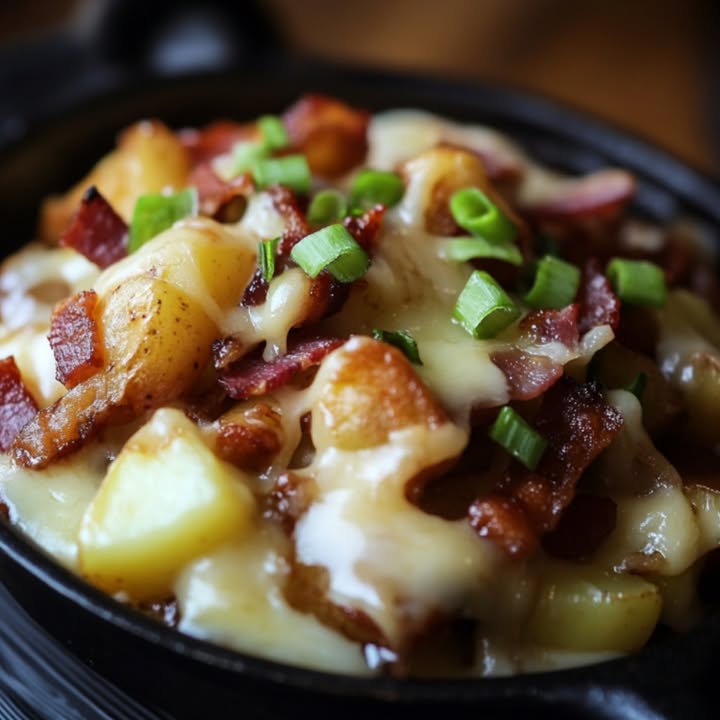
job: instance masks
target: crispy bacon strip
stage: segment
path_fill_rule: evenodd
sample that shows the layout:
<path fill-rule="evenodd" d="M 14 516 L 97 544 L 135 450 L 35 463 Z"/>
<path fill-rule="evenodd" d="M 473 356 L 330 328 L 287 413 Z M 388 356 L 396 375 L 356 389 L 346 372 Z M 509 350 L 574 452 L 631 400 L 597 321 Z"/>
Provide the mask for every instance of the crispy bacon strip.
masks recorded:
<path fill-rule="evenodd" d="M 530 312 L 519 324 L 521 335 L 518 346 L 493 352 L 491 356 L 492 362 L 504 372 L 508 383 L 510 400 L 529 400 L 537 397 L 550 388 L 563 374 L 563 365 L 547 356 L 528 352 L 522 346 L 523 342 L 535 346 L 557 341 L 572 349 L 576 348 L 579 340 L 578 323 L 579 308 L 575 303 L 559 310 L 546 309 Z"/>
<path fill-rule="evenodd" d="M 343 344 L 344 340 L 336 338 L 317 338 L 317 339 L 301 341 L 288 348 L 288 353 L 269 362 L 263 360 L 260 352 L 256 351 L 229 366 L 220 376 L 219 381 L 230 397 L 240 400 L 265 394 L 281 387 L 289 382 L 299 373 L 321 362 L 326 355 Z"/>
<path fill-rule="evenodd" d="M 123 258 L 127 255 L 128 239 L 128 226 L 96 188 L 92 186 L 85 192 L 79 207 L 68 228 L 58 241 L 61 246 L 73 248 L 103 269 Z"/>
<path fill-rule="evenodd" d="M 363 161 L 367 152 L 367 132 L 370 116 L 368 112 L 355 109 L 337 100 L 320 95 L 306 95 L 287 110 L 284 116 L 284 122 L 292 144 L 307 157 L 310 168 L 313 173 L 327 178 L 333 178 L 341 176 Z"/>
<path fill-rule="evenodd" d="M 196 165 L 207 162 L 217 156 L 229 152 L 237 142 L 258 140 L 260 136 L 259 129 L 255 123 L 239 123 L 228 121 L 217 121 L 200 130 L 194 129 L 186 129 L 177 134 L 182 145 L 189 151 L 192 163 Z"/>
<path fill-rule="evenodd" d="M 374 247 L 386 209 L 383 205 L 379 205 L 369 209 L 359 217 L 351 216 L 347 217 L 343 222 L 345 227 L 360 246 L 369 251 Z"/>
<path fill-rule="evenodd" d="M 94 314 L 97 303 L 97 294 L 91 290 L 82 292 L 64 301 L 54 309 L 48 339 L 56 360 L 56 379 L 68 388 L 72 388 L 92 375 L 102 366 L 103 359 L 99 329 Z"/>
<path fill-rule="evenodd" d="M 589 258 L 583 268 L 581 284 L 578 294 L 578 301 L 580 308 L 580 316 L 578 322 L 580 332 L 584 333 L 596 326 L 606 324 L 610 325 L 614 331 L 617 327 L 620 319 L 620 301 L 613 291 L 609 281 L 602 271 L 599 261 L 595 258 Z"/>
<path fill-rule="evenodd" d="M 565 376 L 547 392 L 534 424 L 549 444 L 537 470 L 533 473 L 515 463 L 491 496 L 477 499 L 469 508 L 469 522 L 480 537 L 493 539 L 510 556 L 518 559 L 527 556 L 537 547 L 540 537 L 556 527 L 563 512 L 573 499 L 577 482 L 587 467 L 609 444 L 622 427 L 622 415 L 605 402 L 598 386 L 592 383 L 580 385 Z"/>
<path fill-rule="evenodd" d="M 6 452 L 19 432 L 37 413 L 38 407 L 34 399 L 23 382 L 19 369 L 16 364 L 14 358 L 11 356 L 0 360 L 0 451 Z"/>
<path fill-rule="evenodd" d="M 522 209 L 537 220 L 572 221 L 601 218 L 607 220 L 619 217 L 636 190 L 635 178 L 628 171 L 616 169 L 607 169 L 594 172 L 584 177 L 559 180 L 548 185 L 546 190 L 539 196 L 525 199 L 522 203 Z"/>
<path fill-rule="evenodd" d="M 296 195 L 286 187 L 277 185 L 269 188 L 268 192 L 272 198 L 273 204 L 278 213 L 283 217 L 285 224 L 283 235 L 277 250 L 278 256 L 285 258 L 289 256 L 292 249 L 300 240 L 310 233 L 310 228 L 304 214 L 300 208 Z"/>

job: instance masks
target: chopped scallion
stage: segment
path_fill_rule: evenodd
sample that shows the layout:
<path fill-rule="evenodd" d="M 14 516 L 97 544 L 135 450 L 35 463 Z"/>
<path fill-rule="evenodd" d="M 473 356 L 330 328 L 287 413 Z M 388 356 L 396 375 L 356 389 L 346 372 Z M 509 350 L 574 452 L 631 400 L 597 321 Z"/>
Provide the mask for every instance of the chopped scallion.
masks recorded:
<path fill-rule="evenodd" d="M 501 260 L 517 266 L 521 265 L 523 260 L 522 254 L 516 244 L 510 243 L 493 243 L 480 236 L 470 238 L 459 238 L 451 240 L 445 248 L 445 255 L 448 259 L 460 262 L 464 262 L 476 258 L 491 258 Z"/>
<path fill-rule="evenodd" d="M 363 276 L 367 271 L 370 262 L 369 257 L 365 251 L 355 240 L 345 227 L 340 224 L 333 224 L 306 236 L 291 249 L 291 258 L 311 277 L 317 277 L 322 270 L 327 270 L 338 280 L 344 283 L 351 282 Z"/>
<path fill-rule="evenodd" d="M 281 118 L 273 115 L 266 115 L 259 118 L 257 122 L 262 135 L 263 145 L 267 150 L 272 151 L 286 147 L 289 143 L 289 138 Z"/>
<path fill-rule="evenodd" d="M 489 430 L 490 437 L 526 467 L 530 470 L 535 470 L 547 447 L 547 441 L 534 429 L 515 411 L 509 406 L 505 406 L 501 410 L 497 418 Z"/>
<path fill-rule="evenodd" d="M 132 253 L 158 234 L 172 226 L 175 222 L 185 217 L 198 214 L 198 196 L 196 188 L 192 187 L 173 194 L 147 194 L 140 196 L 136 202 L 130 226 L 128 251 Z"/>
<path fill-rule="evenodd" d="M 492 243 L 509 243 L 514 241 L 517 233 L 515 226 L 509 218 L 479 189 L 473 187 L 469 187 L 456 192 L 451 196 L 449 204 L 452 216 L 459 226 L 476 236 L 481 237 Z"/>
<path fill-rule="evenodd" d="M 390 344 L 401 350 L 404 354 L 413 364 L 422 365 L 416 341 L 410 334 L 404 331 L 387 331 L 373 328 L 372 337 L 377 340 Z"/>
<path fill-rule="evenodd" d="M 614 289 L 621 301 L 632 304 L 647 305 L 655 307 L 661 307 L 665 304 L 667 293 L 664 271 L 654 263 L 648 261 L 614 258 L 608 264 L 606 273 L 612 284 Z"/>
<path fill-rule="evenodd" d="M 232 159 L 229 165 L 229 174 L 231 178 L 239 175 L 250 170 L 255 162 L 266 157 L 268 153 L 261 143 L 244 141 L 234 144 L 232 151 Z"/>
<path fill-rule="evenodd" d="M 261 158 L 254 161 L 251 167 L 254 181 L 261 190 L 277 184 L 283 185 L 299 193 L 308 193 L 311 186 L 311 173 L 305 156 L 297 154 L 274 158 Z"/>
<path fill-rule="evenodd" d="M 315 226 L 319 226 L 337 222 L 345 216 L 347 208 L 347 203 L 343 194 L 335 190 L 322 190 L 315 195 L 310 203 L 307 213 L 307 219 L 310 225 Z"/>
<path fill-rule="evenodd" d="M 487 272 L 476 270 L 471 275 L 457 300 L 454 308 L 453 317 L 471 334 L 479 339 L 493 338 L 518 318 L 522 314 L 520 310 L 497 282 Z"/>
<path fill-rule="evenodd" d="M 278 237 L 273 239 L 262 241 L 258 244 L 258 266 L 265 280 L 269 282 L 273 279 L 275 272 L 275 265 L 276 249 L 281 237 Z"/>
<path fill-rule="evenodd" d="M 405 188 L 402 178 L 394 172 L 366 169 L 357 174 L 353 182 L 350 191 L 350 206 L 355 209 L 366 209 L 380 203 L 388 208 L 398 204 L 404 193 Z"/>
<path fill-rule="evenodd" d="M 532 308 L 563 308 L 573 302 L 579 287 L 581 275 L 580 270 L 575 266 L 552 255 L 545 255 L 538 263 L 533 285 L 523 299 Z"/>

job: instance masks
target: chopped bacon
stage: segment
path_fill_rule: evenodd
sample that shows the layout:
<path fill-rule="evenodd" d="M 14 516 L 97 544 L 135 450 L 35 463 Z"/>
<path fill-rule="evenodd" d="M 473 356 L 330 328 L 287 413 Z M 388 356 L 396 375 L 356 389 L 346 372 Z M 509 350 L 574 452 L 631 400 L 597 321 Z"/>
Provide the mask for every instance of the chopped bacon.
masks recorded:
<path fill-rule="evenodd" d="M 517 348 L 506 350 L 496 351 L 491 354 L 491 360 L 504 374 L 507 380 L 510 400 L 528 400 L 538 397 L 555 383 L 564 374 L 562 365 L 546 356 L 531 354 Z"/>
<path fill-rule="evenodd" d="M 508 349 L 495 351 L 491 355 L 492 362 L 501 369 L 507 379 L 510 400 L 529 400 L 537 397 L 550 388 L 563 374 L 563 365 L 549 357 L 540 354 L 527 352 L 519 345 Z M 579 340 L 578 323 L 578 306 L 573 304 L 561 309 L 544 309 L 531 312 L 518 325 L 521 332 L 521 342 L 528 342 L 533 345 L 540 345 L 553 342 L 560 342 L 570 349 L 576 348 Z"/>
<path fill-rule="evenodd" d="M 258 267 L 254 273 L 249 283 L 244 292 L 241 302 L 242 307 L 254 307 L 265 302 L 269 288 L 269 284 L 261 271 Z"/>
<path fill-rule="evenodd" d="M 292 534 L 297 521 L 303 513 L 307 511 L 313 501 L 316 490 L 314 481 L 306 476 L 301 476 L 290 471 L 279 476 L 272 490 L 265 498 L 263 510 L 263 516 L 279 524 L 288 536 Z"/>
<path fill-rule="evenodd" d="M 194 166 L 211 160 L 219 155 L 229 152 L 237 142 L 260 140 L 260 131 L 255 123 L 239 123 L 228 121 L 219 121 L 209 125 L 203 129 L 186 129 L 179 132 L 178 137 L 181 143 L 189 152 Z"/>
<path fill-rule="evenodd" d="M 92 185 L 84 194 L 79 208 L 66 231 L 59 240 L 60 246 L 73 248 L 103 269 L 123 258 L 127 255 L 128 239 L 128 226 L 96 188 Z"/>
<path fill-rule="evenodd" d="M 287 187 L 275 185 L 267 189 L 276 210 L 283 218 L 285 225 L 281 241 L 276 252 L 280 258 L 287 258 L 295 245 L 311 232 L 304 214 L 301 210 L 296 195 Z"/>
<path fill-rule="evenodd" d="M 636 190 L 635 178 L 627 170 L 607 169 L 594 172 L 581 178 L 565 179 L 550 183 L 542 194 L 537 197 L 525 199 L 522 209 L 535 218 L 541 220 L 584 220 L 589 218 L 610 220 L 619 217 Z"/>
<path fill-rule="evenodd" d="M 72 388 L 93 374 L 102 366 L 103 360 L 99 330 L 94 314 L 97 303 L 97 294 L 91 290 L 82 292 L 64 301 L 54 309 L 48 339 L 54 354 L 56 363 L 56 379 L 68 388 Z"/>
<path fill-rule="evenodd" d="M 589 258 L 583 267 L 582 278 L 578 295 L 578 300 L 580 307 L 580 316 L 578 322 L 580 332 L 584 333 L 597 325 L 609 324 L 614 331 L 617 327 L 620 319 L 620 300 L 613 291 L 609 281 L 602 271 L 599 261 L 595 258 Z"/>
<path fill-rule="evenodd" d="M 37 414 L 38 406 L 22 380 L 21 374 L 12 356 L 0 360 L 0 451 L 6 452 L 21 429 Z"/>
<path fill-rule="evenodd" d="M 244 469 L 259 471 L 266 469 L 283 444 L 283 433 L 280 413 L 269 404 L 264 402 L 259 402 L 248 407 L 240 406 L 225 413 L 217 420 L 217 449 L 222 458 Z"/>
<path fill-rule="evenodd" d="M 580 385 L 565 376 L 545 394 L 542 405 L 535 420 L 535 428 L 549 443 L 537 470 L 532 472 L 515 463 L 490 496 L 477 499 L 469 508 L 469 522 L 479 536 L 495 540 L 509 556 L 516 558 L 526 557 L 537 545 L 540 537 L 556 527 L 563 512 L 573 500 L 577 482 L 587 467 L 610 443 L 622 426 L 622 415 L 605 402 L 598 386 L 593 383 Z"/>
<path fill-rule="evenodd" d="M 306 312 L 305 317 L 297 327 L 307 326 L 339 311 L 349 295 L 351 287 L 350 283 L 342 283 L 335 279 L 330 273 L 324 271 L 312 280 L 309 292 L 309 301 Z"/>
<path fill-rule="evenodd" d="M 337 100 L 319 95 L 306 95 L 287 110 L 284 116 L 284 123 L 293 146 L 306 155 L 311 171 L 315 174 L 328 178 L 333 178 L 341 176 L 363 161 L 367 152 L 367 132 L 370 116 L 368 112 L 355 109 Z"/>
<path fill-rule="evenodd" d="M 345 227 L 353 237 L 358 244 L 366 250 L 370 251 L 375 244 L 386 208 L 380 204 L 367 210 L 360 216 L 348 216 L 343 222 Z"/>
<path fill-rule="evenodd" d="M 261 352 L 255 351 L 230 366 L 221 374 L 219 381 L 230 397 L 241 400 L 265 394 L 281 387 L 291 381 L 296 375 L 309 368 L 320 363 L 330 352 L 343 344 L 344 340 L 336 338 L 316 338 L 318 339 L 300 341 L 289 348 L 286 354 L 268 362 L 262 359 Z"/>
<path fill-rule="evenodd" d="M 225 181 L 217 176 L 210 163 L 206 162 L 194 167 L 188 178 L 188 185 L 195 186 L 198 191 L 200 210 L 203 214 L 223 222 L 233 221 L 238 218 L 228 216 L 228 210 L 233 208 L 234 203 L 239 200 L 244 208 L 248 197 L 253 191 L 253 182 L 249 174 L 245 173 L 238 176 L 229 181 Z"/>
<path fill-rule="evenodd" d="M 0 518 L 7 520 L 9 520 L 10 514 L 9 506 L 4 502 L 0 498 Z"/>

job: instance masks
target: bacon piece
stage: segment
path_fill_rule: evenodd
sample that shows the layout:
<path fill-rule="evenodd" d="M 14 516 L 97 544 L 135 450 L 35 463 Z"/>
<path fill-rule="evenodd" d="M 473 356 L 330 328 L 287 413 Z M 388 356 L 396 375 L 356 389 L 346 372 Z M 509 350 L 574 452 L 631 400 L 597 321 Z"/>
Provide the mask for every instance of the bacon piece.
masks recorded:
<path fill-rule="evenodd" d="M 297 521 L 308 509 L 314 500 L 317 490 L 314 481 L 306 476 L 301 476 L 292 472 L 286 472 L 279 476 L 271 492 L 265 497 L 264 502 L 263 516 L 279 524 L 289 537 L 292 533 Z"/>
<path fill-rule="evenodd" d="M 637 189 L 635 179 L 627 170 L 607 169 L 595 172 L 580 178 L 564 179 L 548 183 L 536 197 L 525 198 L 521 208 L 537 220 L 585 220 L 589 218 L 609 220 L 618 218 Z"/>
<path fill-rule="evenodd" d="M 477 499 L 469 508 L 469 521 L 479 536 L 495 540 L 509 556 L 516 558 L 525 557 L 536 548 L 540 537 L 556 527 L 563 512 L 573 500 L 577 482 L 587 467 L 610 443 L 622 426 L 622 417 L 618 411 L 606 404 L 598 386 L 593 383 L 580 385 L 565 376 L 545 394 L 542 405 L 535 420 L 535 427 L 549 444 L 536 471 L 532 472 L 515 463 L 491 496 Z"/>
<path fill-rule="evenodd" d="M 219 381 L 230 397 L 240 400 L 265 394 L 285 385 L 301 372 L 321 362 L 325 356 L 345 342 L 344 340 L 336 338 L 318 338 L 301 341 L 288 348 L 288 352 L 272 361 L 267 362 L 262 359 L 261 352 L 257 351 L 234 363 L 221 374 Z"/>
<path fill-rule="evenodd" d="M 178 137 L 181 143 L 189 152 L 193 165 L 207 162 L 217 156 L 229 152 L 237 142 L 246 141 L 255 141 L 260 139 L 260 131 L 255 123 L 238 123 L 230 121 L 217 121 L 200 130 L 194 129 L 186 129 L 179 132 Z"/>
<path fill-rule="evenodd" d="M 6 452 L 21 429 L 37 414 L 38 406 L 23 381 L 19 370 L 13 357 L 11 356 L 0 360 L 0 451 Z"/>
<path fill-rule="evenodd" d="M 188 177 L 188 185 L 197 187 L 201 213 L 223 222 L 235 221 L 239 217 L 231 217 L 228 212 L 238 200 L 242 201 L 242 209 L 244 209 L 248 198 L 254 188 L 251 176 L 247 173 L 242 174 L 226 182 L 216 175 L 210 163 L 206 162 L 195 166 Z"/>
<path fill-rule="evenodd" d="M 337 100 L 320 95 L 306 95 L 286 111 L 283 119 L 292 144 L 307 157 L 310 168 L 313 173 L 327 178 L 334 178 L 344 174 L 363 161 L 367 153 L 367 132 L 370 116 L 368 112 L 355 109 Z"/>
<path fill-rule="evenodd" d="M 509 349 L 496 351 L 491 354 L 491 361 L 504 372 L 508 383 L 510 400 L 529 400 L 537 397 L 550 388 L 563 374 L 563 365 L 549 357 L 524 350 L 521 344 L 540 345 L 553 342 L 559 342 L 571 349 L 576 348 L 579 340 L 578 323 L 578 306 L 573 304 L 561 309 L 544 309 L 531 312 L 519 323 L 521 334 L 520 345 Z"/>
<path fill-rule="evenodd" d="M 578 294 L 578 301 L 580 308 L 580 316 L 578 322 L 579 329 L 582 334 L 599 325 L 608 324 L 615 330 L 620 320 L 620 300 L 613 291 L 609 281 L 602 271 L 599 261 L 595 258 L 589 258 L 584 265 L 580 287 Z"/>
<path fill-rule="evenodd" d="M 101 342 L 98 325 L 94 315 L 97 304 L 97 294 L 91 290 L 82 292 L 64 301 L 54 309 L 48 339 L 56 360 L 56 379 L 68 388 L 72 388 L 92 375 L 102 366 L 103 358 Z"/>
<path fill-rule="evenodd" d="M 64 247 L 71 247 L 82 254 L 103 269 L 123 258 L 127 255 L 128 239 L 128 226 L 96 188 L 92 185 L 83 196 L 79 208 L 66 231 L 60 238 L 59 244 Z"/>
<path fill-rule="evenodd" d="M 285 221 L 285 226 L 282 238 L 277 249 L 278 258 L 287 258 L 295 245 L 311 232 L 304 214 L 301 210 L 296 195 L 289 189 L 280 185 L 271 187 L 267 190 L 272 199 L 275 208 Z"/>
<path fill-rule="evenodd" d="M 360 217 L 350 216 L 345 218 L 343 224 L 359 245 L 369 252 L 374 247 L 386 208 L 381 204 L 367 210 Z"/>
<path fill-rule="evenodd" d="M 0 517 L 8 521 L 10 516 L 9 506 L 4 502 L 0 498 Z"/>
<path fill-rule="evenodd" d="M 491 360 L 505 375 L 508 383 L 509 395 L 510 400 L 528 400 L 538 397 L 555 383 L 563 374 L 563 366 L 548 357 L 529 353 L 517 348 L 508 349 L 491 353 Z"/>

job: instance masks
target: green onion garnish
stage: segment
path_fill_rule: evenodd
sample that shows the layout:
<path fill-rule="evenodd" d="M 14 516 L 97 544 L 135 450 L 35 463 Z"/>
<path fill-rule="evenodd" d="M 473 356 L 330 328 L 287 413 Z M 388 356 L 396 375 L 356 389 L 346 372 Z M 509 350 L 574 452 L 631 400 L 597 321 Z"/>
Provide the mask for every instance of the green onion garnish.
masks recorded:
<path fill-rule="evenodd" d="M 354 239 L 345 227 L 340 224 L 333 224 L 306 236 L 291 249 L 291 257 L 310 277 L 315 278 L 322 270 L 327 270 L 338 280 L 344 283 L 351 282 L 361 277 L 367 272 L 370 262 L 369 257 L 365 251 Z"/>
<path fill-rule="evenodd" d="M 534 308 L 563 308 L 573 302 L 579 287 L 581 275 L 580 270 L 575 266 L 551 255 L 546 255 L 538 262 L 534 282 L 530 290 L 523 298 L 528 305 Z"/>
<path fill-rule="evenodd" d="M 255 162 L 267 156 L 267 152 L 261 143 L 253 142 L 238 142 L 233 146 L 232 153 L 232 159 L 229 165 L 230 169 L 229 176 L 235 177 L 251 169 Z"/>
<path fill-rule="evenodd" d="M 137 250 L 148 241 L 171 226 L 177 221 L 185 217 L 198 214 L 198 196 L 196 188 L 192 187 L 173 194 L 148 194 L 140 196 L 136 202 L 130 226 L 128 251 L 132 253 Z"/>
<path fill-rule="evenodd" d="M 470 187 L 455 192 L 451 197 L 449 204 L 452 216 L 458 225 L 474 235 L 481 237 L 492 243 L 509 243 L 514 241 L 517 233 L 515 226 L 509 218 L 482 192 L 478 188 Z"/>
<path fill-rule="evenodd" d="M 272 151 L 286 147 L 289 143 L 289 137 L 282 121 L 278 116 L 270 115 L 266 115 L 259 118 L 257 123 L 262 135 L 263 145 L 268 151 Z"/>
<path fill-rule="evenodd" d="M 451 240 L 445 248 L 445 256 L 451 260 L 463 262 L 476 258 L 491 258 L 501 260 L 517 266 L 521 265 L 523 260 L 522 254 L 515 243 L 493 243 L 480 236 L 471 238 L 459 238 Z"/>
<path fill-rule="evenodd" d="M 547 441 L 518 414 L 509 406 L 505 406 L 501 410 L 497 418 L 489 430 L 490 437 L 526 467 L 530 470 L 535 470 L 547 446 Z"/>
<path fill-rule="evenodd" d="M 661 307 L 665 304 L 667 292 L 664 273 L 660 267 L 653 263 L 648 261 L 614 258 L 609 262 L 606 272 L 620 300 L 631 304 L 648 305 L 655 307 Z"/>
<path fill-rule="evenodd" d="M 300 154 L 274 158 L 263 158 L 255 160 L 252 164 L 251 168 L 254 180 L 258 187 L 262 189 L 278 184 L 283 185 L 299 193 L 308 193 L 311 186 L 311 173 L 305 156 Z"/>
<path fill-rule="evenodd" d="M 639 401 L 641 399 L 647 385 L 648 377 L 647 373 L 643 372 L 639 372 L 638 374 L 624 389 L 634 394 Z"/>
<path fill-rule="evenodd" d="M 453 317 L 471 334 L 479 339 L 493 338 L 518 318 L 521 312 L 502 288 L 489 274 L 483 271 L 476 270 L 471 275 L 457 300 L 454 308 Z"/>
<path fill-rule="evenodd" d="M 309 206 L 307 213 L 307 219 L 310 225 L 315 226 L 319 226 L 339 221 L 345 216 L 347 208 L 347 203 L 343 194 L 335 190 L 322 190 L 314 196 Z"/>
<path fill-rule="evenodd" d="M 355 177 L 350 190 L 350 206 L 355 209 L 366 209 L 380 203 L 389 208 L 400 202 L 405 190 L 404 184 L 400 176 L 392 172 L 367 169 L 362 171 Z"/>
<path fill-rule="evenodd" d="M 422 365 L 416 341 L 410 334 L 404 331 L 387 331 L 373 328 L 372 337 L 377 340 L 387 343 L 396 347 L 401 350 L 404 354 L 413 364 Z"/>
<path fill-rule="evenodd" d="M 275 272 L 275 261 L 276 249 L 281 237 L 278 237 L 270 240 L 262 241 L 258 244 L 258 265 L 265 280 L 269 282 L 273 279 Z"/>

